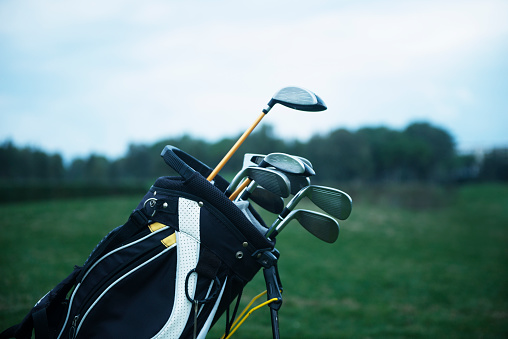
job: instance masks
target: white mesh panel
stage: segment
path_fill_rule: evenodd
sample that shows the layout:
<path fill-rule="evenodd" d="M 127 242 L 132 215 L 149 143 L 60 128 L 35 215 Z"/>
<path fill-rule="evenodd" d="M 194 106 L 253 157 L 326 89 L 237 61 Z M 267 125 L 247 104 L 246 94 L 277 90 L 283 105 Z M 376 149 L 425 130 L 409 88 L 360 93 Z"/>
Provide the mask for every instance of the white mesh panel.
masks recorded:
<path fill-rule="evenodd" d="M 179 232 L 176 232 L 177 250 L 177 262 L 175 292 L 175 299 L 171 315 L 167 322 L 158 334 L 153 338 L 162 338 L 166 339 L 173 338 L 179 338 L 184 329 L 193 306 L 187 299 L 185 291 L 185 280 L 189 271 L 196 268 L 199 257 L 200 226 L 199 222 L 200 216 L 200 208 L 197 202 L 180 197 L 178 205 L 179 221 Z M 189 296 L 193 299 L 196 286 L 197 278 L 196 274 L 192 274 L 188 282 Z"/>

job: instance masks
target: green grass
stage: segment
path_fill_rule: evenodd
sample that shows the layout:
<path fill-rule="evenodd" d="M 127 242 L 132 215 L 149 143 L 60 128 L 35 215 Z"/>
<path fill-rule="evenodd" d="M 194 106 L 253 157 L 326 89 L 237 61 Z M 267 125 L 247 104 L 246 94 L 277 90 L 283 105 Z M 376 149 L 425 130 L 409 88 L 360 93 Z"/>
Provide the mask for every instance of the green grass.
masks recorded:
<path fill-rule="evenodd" d="M 342 223 L 338 241 L 333 244 L 323 243 L 313 238 L 295 222 L 289 225 L 279 237 L 277 247 L 281 253 L 279 267 L 284 289 L 280 319 L 281 337 L 289 338 L 508 338 L 508 185 L 475 185 L 462 187 L 453 193 L 445 207 L 416 210 L 365 202 L 355 203 L 351 217 Z M 123 197 L 41 202 L 18 204 L 0 205 L 0 330 L 19 321 L 37 300 L 70 272 L 74 264 L 81 264 L 98 241 L 112 228 L 124 222 L 141 197 Z M 252 315 L 233 337 L 242 338 L 271 337 L 269 310 L 264 308 Z M 265 288 L 261 272 L 245 289 L 242 306 Z M 225 325 L 222 320 L 212 329 L 209 337 L 220 337 Z M 268 213 L 266 220 L 274 219 Z"/>

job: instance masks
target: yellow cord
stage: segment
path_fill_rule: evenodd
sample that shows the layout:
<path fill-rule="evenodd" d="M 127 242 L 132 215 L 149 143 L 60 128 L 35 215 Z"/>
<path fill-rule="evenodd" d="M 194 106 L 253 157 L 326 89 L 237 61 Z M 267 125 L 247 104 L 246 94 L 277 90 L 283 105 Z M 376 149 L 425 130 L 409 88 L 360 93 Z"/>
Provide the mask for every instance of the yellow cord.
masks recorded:
<path fill-rule="evenodd" d="M 244 315 L 247 311 L 252 305 L 255 301 L 267 293 L 266 289 L 265 291 L 259 294 L 252 299 L 249 303 L 243 310 L 231 326 L 234 327 L 238 322 Z M 224 339 L 224 337 L 220 339 Z"/>
<path fill-rule="evenodd" d="M 265 289 L 265 291 L 259 294 L 252 299 L 249 303 L 242 311 L 235 321 L 233 323 L 231 326 L 234 327 L 243 316 L 246 312 L 251 306 L 254 302 L 262 296 L 268 293 L 267 292 Z M 221 339 L 225 339 L 225 333 L 221 338 Z"/>
<path fill-rule="evenodd" d="M 253 308 L 245 315 L 245 314 L 255 301 L 267 293 L 266 289 L 265 291 L 255 296 L 243 310 L 234 322 L 233 322 L 231 331 L 230 332 L 227 337 L 225 337 L 225 333 L 221 338 L 222 339 L 229 339 L 243 323 L 252 313 L 262 307 L 278 300 L 278 298 L 274 298 L 267 301 Z"/>
<path fill-rule="evenodd" d="M 229 339 L 243 323 L 252 313 L 260 308 L 269 304 L 273 302 L 275 302 L 279 300 L 278 298 L 273 298 L 253 308 L 246 314 L 244 318 L 241 319 L 237 325 L 233 328 L 229 334 L 225 339 Z"/>

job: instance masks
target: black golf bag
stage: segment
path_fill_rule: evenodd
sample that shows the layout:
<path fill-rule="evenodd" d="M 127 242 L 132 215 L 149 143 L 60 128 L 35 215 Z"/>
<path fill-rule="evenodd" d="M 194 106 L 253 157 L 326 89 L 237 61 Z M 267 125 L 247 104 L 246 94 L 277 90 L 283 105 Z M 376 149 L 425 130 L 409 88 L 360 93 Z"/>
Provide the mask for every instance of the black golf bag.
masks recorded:
<path fill-rule="evenodd" d="M 3 331 L 0 338 L 31 338 L 34 329 L 36 338 L 186 338 L 191 337 L 204 338 L 210 328 L 226 310 L 229 314 L 230 303 L 235 310 L 243 288 L 264 265 L 266 272 L 275 272 L 277 255 L 273 242 L 266 239 L 258 229 L 266 225 L 252 207 L 242 211 L 223 194 L 228 182 L 218 175 L 211 184 L 205 178 L 212 170 L 193 157 L 172 146 L 166 146 L 162 155 L 165 161 L 181 175 L 176 177 L 161 177 L 153 185 L 126 222 L 109 233 L 96 247 L 82 266 L 76 266 L 73 272 L 39 301 L 21 323 Z M 272 295 L 279 293 L 278 280 L 275 274 L 270 273 L 267 284 Z M 235 315 L 230 314 L 226 322 L 231 322 Z"/>

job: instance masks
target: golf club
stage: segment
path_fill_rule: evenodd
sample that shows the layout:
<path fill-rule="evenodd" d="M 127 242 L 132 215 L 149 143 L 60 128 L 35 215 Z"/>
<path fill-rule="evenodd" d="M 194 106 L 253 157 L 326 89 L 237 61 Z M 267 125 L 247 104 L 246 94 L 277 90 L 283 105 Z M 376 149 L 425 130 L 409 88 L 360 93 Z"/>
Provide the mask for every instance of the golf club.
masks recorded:
<path fill-rule="evenodd" d="M 288 179 L 290 183 L 290 194 L 293 195 L 297 194 L 301 189 L 305 187 L 310 185 L 310 178 L 308 177 L 293 174 L 289 173 L 283 173 Z M 240 196 L 240 199 L 243 200 L 252 199 L 250 195 L 256 192 L 257 183 L 253 180 L 246 188 Z"/>
<path fill-rule="evenodd" d="M 279 214 L 283 211 L 284 207 L 284 199 L 281 197 L 267 190 L 262 187 L 258 187 L 251 192 L 248 198 L 250 200 L 269 212 L 275 214 Z M 241 200 L 246 200 L 245 198 Z"/>
<path fill-rule="evenodd" d="M 308 90 L 298 87 L 285 87 L 278 91 L 272 98 L 259 116 L 255 121 L 244 133 L 206 179 L 211 182 L 228 161 L 263 118 L 272 108 L 276 103 L 296 110 L 305 111 L 323 111 L 327 108 L 322 99 L 312 92 Z"/>
<path fill-rule="evenodd" d="M 292 198 L 274 223 L 267 232 L 267 236 L 270 236 L 277 226 L 295 207 L 303 198 L 307 197 L 317 206 L 327 213 L 340 220 L 344 220 L 348 218 L 352 209 L 352 201 L 350 196 L 344 192 L 334 188 L 323 186 L 312 185 L 305 187 Z"/>
<path fill-rule="evenodd" d="M 288 173 L 286 175 L 288 178 L 290 182 L 291 186 L 291 193 L 292 195 L 296 195 L 299 191 L 305 187 L 310 185 L 311 181 L 309 177 L 305 176 L 297 175 Z"/>
<path fill-rule="evenodd" d="M 296 157 L 283 153 L 272 153 L 267 155 L 262 158 L 257 166 L 263 168 L 273 167 L 275 170 L 279 170 L 285 174 L 297 174 L 304 175 L 306 172 L 306 166 L 303 161 L 302 161 Z M 251 179 L 247 178 L 235 191 L 232 195 L 236 197 L 243 190 L 247 187 L 246 194 L 253 191 L 257 185 L 255 183 L 251 183 Z M 244 164 L 246 163 L 244 156 Z"/>
<path fill-rule="evenodd" d="M 235 177 L 226 191 L 226 196 L 231 191 L 234 184 L 239 182 L 246 177 L 256 181 L 262 187 L 275 194 L 284 198 L 290 196 L 290 183 L 286 176 L 280 172 L 268 168 L 254 167 L 248 167 L 241 170 Z M 240 191 L 237 190 L 228 197 L 232 202 L 237 197 Z"/>
<path fill-rule="evenodd" d="M 338 237 L 340 228 L 336 220 L 322 213 L 303 209 L 299 209 L 290 212 L 275 229 L 272 233 L 272 239 L 276 236 L 295 218 L 305 229 L 318 238 L 328 243 L 332 243 L 336 241 Z M 268 233 L 264 236 L 268 237 Z"/>
<path fill-rule="evenodd" d="M 313 168 L 313 166 L 311 162 L 307 159 L 303 157 L 299 156 L 297 156 L 298 158 L 304 162 L 304 164 L 308 165 L 311 168 Z"/>
<path fill-rule="evenodd" d="M 266 156 L 261 154 L 246 153 L 244 157 L 243 167 L 260 165 Z M 316 174 L 310 161 L 307 159 L 299 156 L 287 155 L 297 159 L 301 161 L 305 167 L 305 171 L 301 173 L 296 173 L 294 174 L 299 174 L 303 176 L 313 176 Z M 284 153 L 279 153 L 282 154 Z"/>

